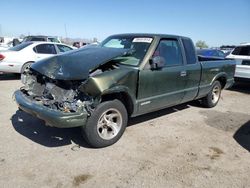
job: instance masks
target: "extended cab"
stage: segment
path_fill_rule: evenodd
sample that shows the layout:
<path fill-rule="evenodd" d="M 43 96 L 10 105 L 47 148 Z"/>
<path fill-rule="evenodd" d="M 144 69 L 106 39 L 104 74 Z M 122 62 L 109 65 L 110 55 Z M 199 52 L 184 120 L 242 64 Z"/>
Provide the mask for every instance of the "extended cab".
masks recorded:
<path fill-rule="evenodd" d="M 191 39 L 179 36 L 154 34 L 123 34 L 110 36 L 98 46 L 91 46 L 63 54 L 39 61 L 23 72 L 22 79 L 24 85 L 21 89 L 15 92 L 15 98 L 18 105 L 21 109 L 39 118 L 44 120 L 47 125 L 63 128 L 70 127 L 82 127 L 82 132 L 84 137 L 91 146 L 96 147 L 104 147 L 115 143 L 122 135 L 127 125 L 128 117 L 136 116 L 190 101 L 200 99 L 206 107 L 214 107 L 220 99 L 221 89 L 230 87 L 234 83 L 235 60 L 219 60 L 202 57 L 198 57 Z"/>

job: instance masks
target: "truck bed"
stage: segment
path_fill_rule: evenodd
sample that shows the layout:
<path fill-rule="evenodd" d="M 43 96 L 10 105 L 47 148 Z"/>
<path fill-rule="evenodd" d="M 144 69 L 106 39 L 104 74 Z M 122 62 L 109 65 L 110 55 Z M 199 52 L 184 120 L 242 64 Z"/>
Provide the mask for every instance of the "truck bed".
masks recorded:
<path fill-rule="evenodd" d="M 221 80 L 226 84 L 221 86 L 226 89 L 227 88 L 231 86 L 234 82 L 234 80 L 235 68 L 236 64 L 234 60 L 228 60 L 224 59 L 220 60 L 220 59 L 215 60 L 214 58 L 206 58 L 206 60 L 203 59 L 203 61 L 199 61 L 201 66 L 201 75 L 199 91 L 198 96 L 199 98 L 204 96 L 210 91 L 213 81 L 217 79 L 219 77 L 221 77 L 225 80 Z"/>

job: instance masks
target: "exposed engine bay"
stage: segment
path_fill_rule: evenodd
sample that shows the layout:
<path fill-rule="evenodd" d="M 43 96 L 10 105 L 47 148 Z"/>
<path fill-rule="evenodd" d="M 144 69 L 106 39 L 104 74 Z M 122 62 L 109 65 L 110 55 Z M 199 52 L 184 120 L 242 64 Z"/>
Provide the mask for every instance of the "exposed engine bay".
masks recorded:
<path fill-rule="evenodd" d="M 75 112 L 82 108 L 87 106 L 87 103 L 91 103 L 92 99 L 88 96 L 83 94 L 78 91 L 78 87 L 81 83 L 77 82 L 56 80 L 53 80 L 35 72 L 26 70 L 22 75 L 21 79 L 24 86 L 20 90 L 27 95 L 30 99 L 40 103 L 49 108 L 66 112 Z"/>
<path fill-rule="evenodd" d="M 78 80 L 74 81 L 64 80 L 55 80 L 47 77 L 33 70 L 28 68 L 22 73 L 21 80 L 24 85 L 21 89 L 22 92 L 27 95 L 28 98 L 42 104 L 47 107 L 52 109 L 59 110 L 63 112 L 76 112 L 84 108 L 90 113 L 93 111 L 95 105 L 94 98 L 86 94 L 79 90 L 80 85 L 84 84 L 85 80 Z M 89 76 L 94 76 L 102 73 L 105 71 L 111 70 L 118 67 L 114 65 L 108 64 L 109 65 L 102 66 L 95 70 L 91 72 Z"/>
<path fill-rule="evenodd" d="M 90 114 L 94 109 L 96 105 L 100 103 L 99 99 L 95 98 L 81 90 L 78 89 L 86 83 L 87 79 L 81 80 L 59 80 L 50 78 L 27 66 L 27 69 L 23 72 L 21 76 L 21 80 L 24 85 L 20 90 L 30 99 L 43 105 L 51 109 L 58 110 L 65 112 L 76 112 L 84 108 Z M 101 65 L 93 70 L 90 70 L 88 77 L 93 77 L 104 72 L 120 68 L 119 67 L 116 60 L 112 60 L 107 63 L 102 65 Z"/>

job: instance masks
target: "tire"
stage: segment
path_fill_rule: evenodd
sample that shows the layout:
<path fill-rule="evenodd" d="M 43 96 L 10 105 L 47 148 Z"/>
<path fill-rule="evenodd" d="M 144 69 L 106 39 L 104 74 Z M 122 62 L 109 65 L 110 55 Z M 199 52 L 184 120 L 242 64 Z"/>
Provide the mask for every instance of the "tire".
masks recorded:
<path fill-rule="evenodd" d="M 215 81 L 212 85 L 211 91 L 209 92 L 207 96 L 202 99 L 202 103 L 205 107 L 210 108 L 214 107 L 215 106 L 216 106 L 219 101 L 221 94 L 221 83 L 219 81 Z"/>
<path fill-rule="evenodd" d="M 127 125 L 128 117 L 127 111 L 123 103 L 116 99 L 111 101 L 106 101 L 102 103 L 99 104 L 92 114 L 88 119 L 86 125 L 82 127 L 82 133 L 84 138 L 91 147 L 97 148 L 106 147 L 111 145 L 117 142 L 120 138 L 124 132 Z"/>
<path fill-rule="evenodd" d="M 32 62 L 28 62 L 24 64 L 21 69 L 21 74 L 28 68 L 31 66 Z"/>

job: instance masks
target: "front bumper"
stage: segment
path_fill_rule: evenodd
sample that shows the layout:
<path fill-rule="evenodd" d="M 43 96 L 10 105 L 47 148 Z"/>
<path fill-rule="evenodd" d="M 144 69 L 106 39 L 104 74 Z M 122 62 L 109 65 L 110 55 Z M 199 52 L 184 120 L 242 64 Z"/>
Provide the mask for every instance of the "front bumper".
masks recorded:
<path fill-rule="evenodd" d="M 28 97 L 19 90 L 17 90 L 14 94 L 14 95 L 16 102 L 20 109 L 36 117 L 45 121 L 46 125 L 47 125 L 60 128 L 67 128 L 83 126 L 86 124 L 88 115 L 87 111 L 83 109 L 81 112 L 73 112 L 75 113 L 69 112 L 67 113 L 52 109 L 48 108 L 45 106 L 35 101 L 30 100 Z"/>

